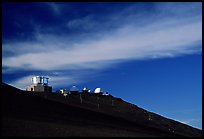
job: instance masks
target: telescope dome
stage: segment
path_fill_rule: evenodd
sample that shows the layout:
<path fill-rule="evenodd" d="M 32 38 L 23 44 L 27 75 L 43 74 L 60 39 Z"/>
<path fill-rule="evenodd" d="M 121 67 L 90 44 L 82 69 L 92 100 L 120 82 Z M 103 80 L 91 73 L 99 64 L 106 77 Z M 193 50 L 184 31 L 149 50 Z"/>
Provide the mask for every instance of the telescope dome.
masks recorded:
<path fill-rule="evenodd" d="M 78 92 L 79 90 L 76 86 L 72 86 L 70 89 L 70 91 Z"/>
<path fill-rule="evenodd" d="M 102 92 L 101 89 L 102 88 L 96 88 L 94 92 L 94 93 L 98 93 Z"/>

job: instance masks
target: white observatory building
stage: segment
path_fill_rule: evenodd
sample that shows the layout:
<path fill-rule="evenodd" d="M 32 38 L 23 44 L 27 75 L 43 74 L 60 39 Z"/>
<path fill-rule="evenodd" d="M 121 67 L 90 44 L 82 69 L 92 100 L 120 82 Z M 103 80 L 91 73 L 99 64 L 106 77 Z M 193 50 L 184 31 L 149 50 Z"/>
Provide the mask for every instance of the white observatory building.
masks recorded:
<path fill-rule="evenodd" d="M 79 90 L 75 85 L 70 88 L 70 93 L 79 93 Z"/>
<path fill-rule="evenodd" d="M 102 93 L 102 92 L 101 88 L 96 88 L 94 92 L 95 93 Z"/>
<path fill-rule="evenodd" d="M 52 92 L 52 86 L 48 86 L 48 79 L 50 78 L 43 76 L 35 76 L 31 78 L 32 85 L 28 86 L 26 89 L 26 91 L 30 91 L 41 92 Z"/>

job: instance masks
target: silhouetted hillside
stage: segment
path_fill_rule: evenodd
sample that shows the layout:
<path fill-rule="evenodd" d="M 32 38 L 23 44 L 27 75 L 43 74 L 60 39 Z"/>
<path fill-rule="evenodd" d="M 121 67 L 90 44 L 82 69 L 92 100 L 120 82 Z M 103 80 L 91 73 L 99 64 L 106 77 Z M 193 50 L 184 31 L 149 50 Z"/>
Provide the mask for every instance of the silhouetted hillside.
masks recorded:
<path fill-rule="evenodd" d="M 153 137 L 156 136 L 190 136 L 188 137 L 197 136 L 201 136 L 201 130 L 192 127 L 147 111 L 138 107 L 137 106 L 126 102 L 119 98 L 116 98 L 112 96 L 104 96 L 97 94 L 68 94 L 66 97 L 60 94 L 35 92 L 29 92 L 23 91 L 3 83 L 1 84 L 2 92 L 1 90 L 2 106 L 2 135 L 5 136 L 93 136 L 97 137 L 102 136 L 134 136 L 138 137 L 149 136 Z"/>

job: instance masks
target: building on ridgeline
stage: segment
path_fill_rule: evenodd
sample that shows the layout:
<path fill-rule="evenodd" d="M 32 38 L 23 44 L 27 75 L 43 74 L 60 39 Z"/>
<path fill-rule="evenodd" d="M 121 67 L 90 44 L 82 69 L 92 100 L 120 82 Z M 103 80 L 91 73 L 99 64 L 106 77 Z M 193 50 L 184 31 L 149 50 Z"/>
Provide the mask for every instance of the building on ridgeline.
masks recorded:
<path fill-rule="evenodd" d="M 41 92 L 52 92 L 52 86 L 48 86 L 48 79 L 50 78 L 43 76 L 35 76 L 31 78 L 32 85 L 28 86 L 26 89 L 26 91 Z"/>
<path fill-rule="evenodd" d="M 69 93 L 79 93 L 79 90 L 75 85 L 71 87 L 69 91 L 71 92 Z"/>

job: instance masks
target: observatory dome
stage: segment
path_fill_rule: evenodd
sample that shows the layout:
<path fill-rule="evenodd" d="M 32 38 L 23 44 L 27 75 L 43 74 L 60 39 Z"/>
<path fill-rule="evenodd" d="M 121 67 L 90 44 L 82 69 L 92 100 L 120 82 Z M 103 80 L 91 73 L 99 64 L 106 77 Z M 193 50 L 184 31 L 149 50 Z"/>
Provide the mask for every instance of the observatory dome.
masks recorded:
<path fill-rule="evenodd" d="M 102 92 L 101 89 L 102 88 L 96 88 L 94 92 L 94 93 L 98 93 Z"/>
<path fill-rule="evenodd" d="M 79 90 L 76 86 L 72 86 L 70 89 L 70 91 L 78 92 Z"/>
<path fill-rule="evenodd" d="M 83 90 L 88 90 L 88 88 L 84 87 Z"/>

